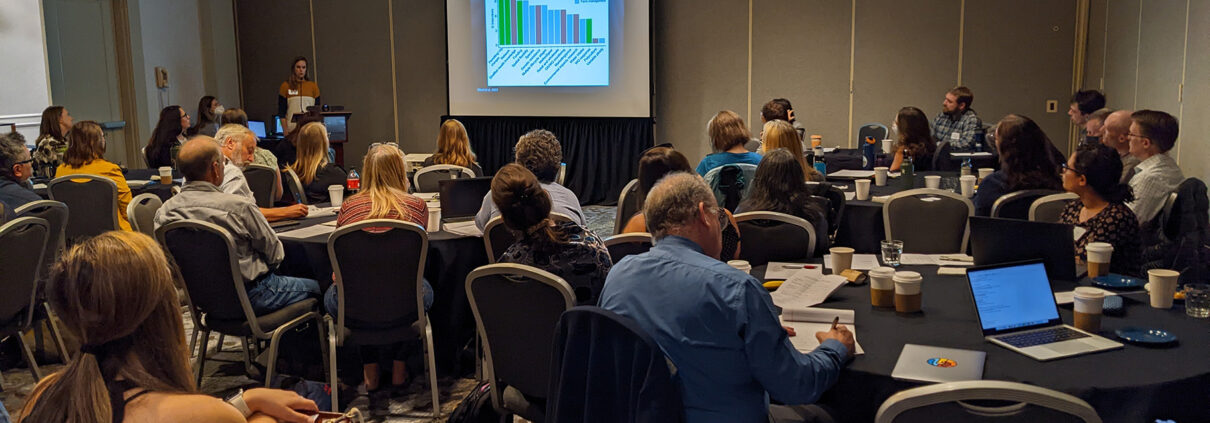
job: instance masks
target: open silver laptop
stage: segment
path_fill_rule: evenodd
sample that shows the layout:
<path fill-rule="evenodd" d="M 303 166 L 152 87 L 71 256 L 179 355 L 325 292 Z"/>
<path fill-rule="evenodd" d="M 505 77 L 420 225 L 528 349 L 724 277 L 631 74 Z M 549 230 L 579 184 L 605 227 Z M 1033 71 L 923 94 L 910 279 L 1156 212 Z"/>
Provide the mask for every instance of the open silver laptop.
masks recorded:
<path fill-rule="evenodd" d="M 971 380 L 981 380 L 987 352 L 910 344 L 905 344 L 892 374 L 893 379 L 926 382 L 947 382 Z"/>
<path fill-rule="evenodd" d="M 985 340 L 1042 361 L 1119 348 L 1123 344 L 1063 324 L 1056 304 L 1043 261 L 1041 259 L 976 267 L 967 271 L 968 282 Z"/>

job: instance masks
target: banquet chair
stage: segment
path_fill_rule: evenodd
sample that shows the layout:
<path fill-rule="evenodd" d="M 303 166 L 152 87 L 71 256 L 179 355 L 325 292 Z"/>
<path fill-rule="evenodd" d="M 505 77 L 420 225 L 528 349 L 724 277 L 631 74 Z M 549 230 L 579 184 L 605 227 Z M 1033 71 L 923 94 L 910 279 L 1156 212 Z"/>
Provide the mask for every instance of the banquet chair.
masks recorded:
<path fill-rule="evenodd" d="M 69 244 L 76 239 L 91 237 L 107 231 L 120 229 L 118 209 L 118 192 L 116 182 L 98 175 L 76 174 L 55 178 L 48 185 L 49 199 L 59 201 L 75 212 L 70 213 L 65 230 L 65 237 Z"/>
<path fill-rule="evenodd" d="M 280 173 L 275 169 L 269 166 L 257 164 L 249 164 L 243 169 L 243 173 L 256 202 L 257 206 L 263 208 L 269 208 L 273 207 L 277 194 L 278 180 Z"/>
<path fill-rule="evenodd" d="M 816 235 L 814 225 L 805 219 L 782 213 L 767 211 L 752 211 L 734 215 L 744 242 L 739 254 L 739 259 L 746 260 L 753 266 L 764 265 L 771 261 L 792 261 L 813 258 L 815 253 Z"/>
<path fill-rule="evenodd" d="M 618 234 L 605 239 L 603 242 L 609 253 L 612 261 L 615 265 L 623 258 L 630 255 L 641 254 L 650 250 L 653 245 L 653 240 L 650 233 L 642 232 L 636 233 Z"/>
<path fill-rule="evenodd" d="M 707 183 L 712 189 L 718 205 L 732 212 L 746 196 L 749 191 L 755 176 L 757 165 L 745 163 L 733 163 L 714 168 L 707 172 L 704 178 Z"/>
<path fill-rule="evenodd" d="M 5 251 L 0 257 L 0 289 L 5 294 L 0 296 L 0 340 L 15 335 L 24 358 L 35 380 L 40 380 L 43 376 L 32 352 L 22 334 L 33 327 L 35 309 L 40 306 L 45 307 L 44 302 L 37 299 L 37 294 L 44 258 L 44 252 L 52 231 L 48 222 L 44 219 L 33 217 L 20 217 L 0 226 L 0 245 L 5 245 Z M 47 323 L 66 363 L 68 357 L 53 319 L 48 319 Z"/>
<path fill-rule="evenodd" d="M 41 276 L 44 280 L 49 274 L 50 267 L 57 262 L 65 244 L 65 235 L 66 225 L 69 218 L 69 211 L 65 203 L 49 200 L 40 200 L 28 203 L 14 210 L 16 217 L 34 217 L 44 219 L 48 222 L 49 233 L 48 240 L 44 253 L 44 257 L 41 272 Z"/>
<path fill-rule="evenodd" d="M 162 206 L 162 202 L 157 195 L 150 193 L 144 193 L 133 198 L 131 202 L 127 205 L 127 217 L 134 231 L 141 232 L 149 236 L 154 237 L 154 218 L 157 211 Z"/>
<path fill-rule="evenodd" d="M 969 238 L 968 218 L 974 215 L 974 206 L 970 200 L 951 191 L 937 189 L 921 188 L 895 193 L 888 198 L 883 207 L 883 218 L 886 240 L 903 240 L 905 253 L 942 254 L 965 252 Z"/>
<path fill-rule="evenodd" d="M 460 166 L 444 164 L 427 166 L 415 172 L 413 179 L 413 183 L 415 192 L 429 193 L 432 192 L 439 192 L 439 181 L 450 179 L 474 178 L 475 174 L 471 169 Z"/>
<path fill-rule="evenodd" d="M 831 183 L 807 182 L 808 192 L 812 193 L 812 197 L 822 201 L 827 205 L 828 211 L 828 234 L 816 234 L 820 236 L 834 235 L 839 228 L 844 212 L 847 200 L 844 192 Z"/>
<path fill-rule="evenodd" d="M 1028 210 L 1028 220 L 1035 221 L 1053 223 L 1058 223 L 1063 210 L 1069 205 L 1071 201 L 1078 200 L 1078 195 L 1072 193 L 1064 192 L 1040 197 L 1033 201 Z"/>
<path fill-rule="evenodd" d="M 1010 218 L 1024 220 L 1029 219 L 1029 213 L 1035 200 L 1054 194 L 1060 194 L 1061 191 L 1042 189 L 1034 189 L 1030 190 L 1024 190 L 1007 193 L 996 199 L 991 209 L 990 217 Z"/>
<path fill-rule="evenodd" d="M 157 241 L 166 248 L 179 267 L 185 287 L 185 296 L 195 328 L 189 349 L 197 345 L 197 361 L 194 367 L 196 383 L 200 386 L 207 354 L 207 346 L 210 333 L 215 331 L 221 335 L 231 335 L 244 339 L 244 347 L 247 354 L 247 338 L 270 341 L 268 367 L 264 378 L 266 387 L 274 380 L 281 335 L 311 320 L 319 329 L 319 343 L 326 363 L 327 355 L 325 329 L 317 311 L 318 299 L 310 298 L 262 315 L 257 315 L 249 302 L 246 285 L 241 274 L 234 240 L 227 230 L 212 223 L 194 220 L 183 220 L 165 225 L 155 230 Z M 201 343 L 196 342 L 199 330 L 201 334 Z M 251 367 L 246 353 L 245 366 Z"/>
<path fill-rule="evenodd" d="M 887 138 L 889 132 L 887 127 L 880 123 L 875 122 L 873 123 L 867 123 L 860 128 L 857 137 L 857 141 L 856 145 L 860 146 L 864 146 L 864 141 L 867 136 L 872 136 L 875 140 L 875 152 L 882 152 L 882 143 L 885 138 Z"/>
<path fill-rule="evenodd" d="M 284 170 L 284 176 L 285 188 L 289 190 L 290 194 L 293 196 L 293 200 L 299 204 L 308 204 L 306 192 L 298 175 L 291 169 L 288 168 Z"/>
<path fill-rule="evenodd" d="M 500 256 L 506 252 L 509 247 L 518 240 L 517 235 L 504 225 L 502 217 L 496 216 L 490 220 L 485 226 L 483 232 L 483 238 L 489 263 L 496 263 Z M 555 222 L 575 222 L 570 216 L 561 213 L 553 212 L 549 215 Z"/>
<path fill-rule="evenodd" d="M 1079 421 L 1087 423 L 1098 423 L 1102 421 L 1095 410 L 1086 402 L 1074 396 L 1053 390 L 1017 382 L 990 380 L 977 380 L 933 384 L 901 391 L 888 398 L 880 407 L 875 417 L 875 423 L 957 421 L 1013 421 L 1018 422 L 1059 421 Z M 970 402 L 980 400 L 1008 401 L 1013 403 L 1006 406 L 975 405 Z"/>
<path fill-rule="evenodd" d="M 619 195 L 615 215 L 614 234 L 621 234 L 623 229 L 629 220 L 635 215 L 640 212 L 643 200 L 638 194 L 638 179 L 633 179 L 625 185 Z"/>
<path fill-rule="evenodd" d="M 558 276 L 534 267 L 516 264 L 489 264 L 478 268 L 471 272 L 466 279 L 465 288 L 475 320 L 478 336 L 482 339 L 485 370 L 490 386 L 489 390 L 494 408 L 503 414 L 515 414 L 534 422 L 544 422 L 545 401 L 548 396 L 555 328 L 562 314 L 573 306 L 574 297 L 570 286 Z"/>
<path fill-rule="evenodd" d="M 961 163 L 952 159 L 952 155 L 953 147 L 948 140 L 938 143 L 931 165 L 931 170 L 936 171 L 958 171 Z M 916 165 L 916 172 L 923 170 L 920 165 Z"/>
<path fill-rule="evenodd" d="M 334 271 L 338 302 L 337 313 L 324 318 L 328 328 L 330 386 L 336 386 L 337 347 L 350 344 L 360 346 L 389 345 L 420 336 L 424 341 L 433 411 L 433 417 L 440 417 L 440 405 L 431 326 L 423 302 L 423 277 L 428 248 L 428 236 L 424 229 L 413 223 L 390 219 L 371 219 L 344 226 L 334 232 L 328 239 L 327 249 Z M 338 389 L 331 389 L 332 405 L 338 404 Z"/>

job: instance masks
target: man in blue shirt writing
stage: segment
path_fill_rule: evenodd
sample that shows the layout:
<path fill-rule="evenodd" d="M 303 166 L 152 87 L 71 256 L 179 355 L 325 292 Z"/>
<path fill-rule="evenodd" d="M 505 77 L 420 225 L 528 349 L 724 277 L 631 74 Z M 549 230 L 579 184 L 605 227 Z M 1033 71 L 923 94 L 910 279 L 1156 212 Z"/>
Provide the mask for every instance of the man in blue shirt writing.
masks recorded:
<path fill-rule="evenodd" d="M 802 354 L 791 345 L 787 332 L 781 325 L 770 295 L 756 279 L 717 260 L 721 248 L 720 211 L 709 187 L 699 176 L 687 173 L 673 173 L 656 184 L 646 199 L 643 213 L 657 244 L 647 253 L 628 256 L 615 265 L 607 277 L 599 306 L 635 320 L 658 344 L 677 369 L 676 378 L 681 387 L 687 422 L 768 422 L 770 398 L 786 404 L 807 404 L 815 401 L 837 381 L 840 370 L 854 352 L 854 336 L 844 327 L 814 334 L 822 344 L 810 354 Z"/>

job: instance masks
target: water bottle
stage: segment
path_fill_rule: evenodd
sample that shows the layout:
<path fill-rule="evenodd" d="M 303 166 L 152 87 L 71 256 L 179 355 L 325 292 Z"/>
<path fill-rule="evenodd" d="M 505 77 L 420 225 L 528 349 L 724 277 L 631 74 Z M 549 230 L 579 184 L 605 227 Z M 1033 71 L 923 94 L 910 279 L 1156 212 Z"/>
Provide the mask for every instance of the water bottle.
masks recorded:
<path fill-rule="evenodd" d="M 964 158 L 962 162 L 960 171 L 960 175 L 964 176 L 973 174 L 973 163 L 972 158 L 968 156 Z"/>
<path fill-rule="evenodd" d="M 347 176 L 346 184 L 346 188 L 351 192 L 355 192 L 359 191 L 360 185 L 360 178 L 358 173 L 355 168 L 351 168 Z"/>
<path fill-rule="evenodd" d="M 914 160 L 911 155 L 905 154 L 901 167 L 901 172 L 900 179 L 905 190 L 914 188 Z"/>
<path fill-rule="evenodd" d="M 870 136 L 866 136 L 865 142 L 862 146 L 863 160 L 863 169 L 868 170 L 872 170 L 875 163 L 875 145 L 876 141 L 874 137 Z"/>
<path fill-rule="evenodd" d="M 824 154 L 820 154 L 815 157 L 815 160 L 813 165 L 816 170 L 822 175 L 826 177 L 827 173 L 827 166 Z"/>

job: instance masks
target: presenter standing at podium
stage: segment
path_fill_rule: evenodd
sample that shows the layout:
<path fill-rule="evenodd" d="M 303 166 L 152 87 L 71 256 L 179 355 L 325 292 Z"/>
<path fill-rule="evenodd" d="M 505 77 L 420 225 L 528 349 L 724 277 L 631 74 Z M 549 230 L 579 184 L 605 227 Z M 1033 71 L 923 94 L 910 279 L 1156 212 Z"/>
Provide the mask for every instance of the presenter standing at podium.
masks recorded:
<path fill-rule="evenodd" d="M 318 85 L 307 76 L 308 60 L 303 56 L 298 56 L 292 62 L 290 77 L 282 83 L 279 89 L 278 108 L 278 113 L 282 120 L 281 125 L 287 135 L 296 127 L 296 123 L 291 121 L 292 115 L 306 113 L 308 107 L 315 105 L 319 102 L 320 92 Z"/>

